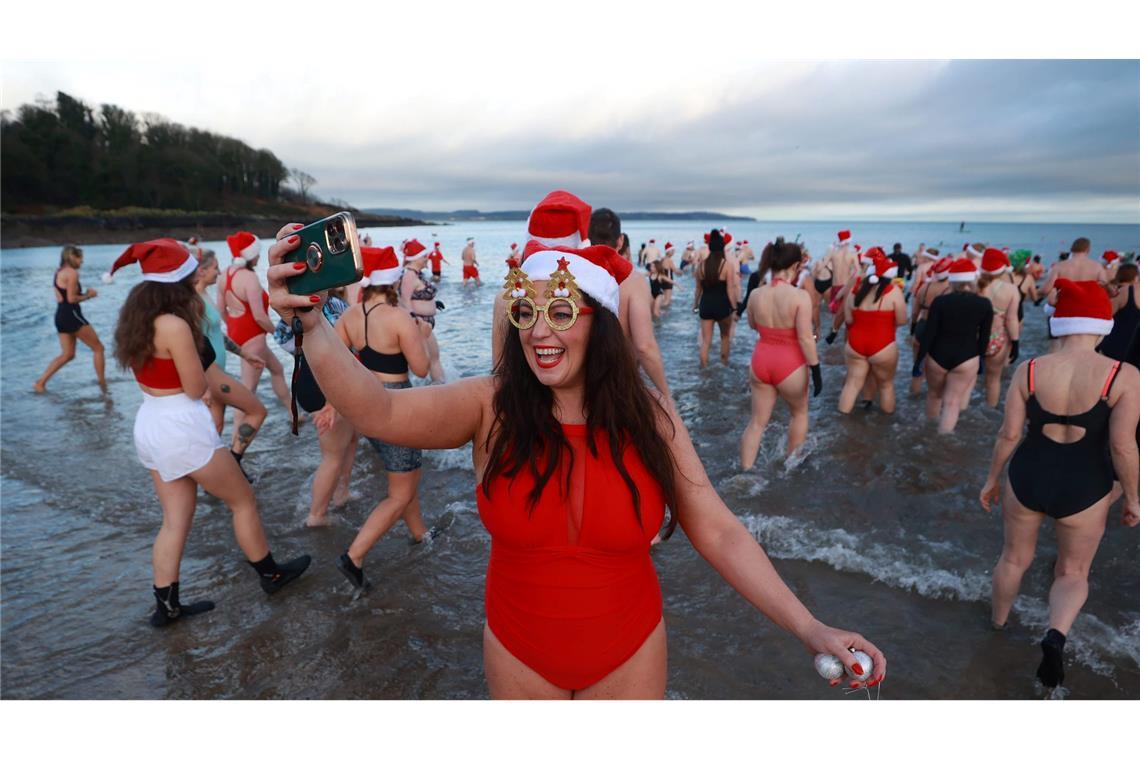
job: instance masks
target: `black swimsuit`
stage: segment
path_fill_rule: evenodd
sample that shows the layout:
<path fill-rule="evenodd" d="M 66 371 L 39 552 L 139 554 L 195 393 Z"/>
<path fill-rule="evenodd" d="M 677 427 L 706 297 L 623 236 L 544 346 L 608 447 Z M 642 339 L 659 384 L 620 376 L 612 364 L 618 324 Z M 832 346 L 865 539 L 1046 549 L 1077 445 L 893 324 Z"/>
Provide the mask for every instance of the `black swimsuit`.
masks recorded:
<path fill-rule="evenodd" d="M 1113 359 L 1126 361 L 1134 343 L 1140 340 L 1140 308 L 1136 306 L 1133 290 L 1134 285 L 1129 285 L 1127 303 L 1113 315 L 1114 322 L 1112 330 L 1104 339 L 1097 348 L 1098 352 Z"/>
<path fill-rule="evenodd" d="M 813 278 L 813 283 L 816 290 L 821 296 L 831 288 L 833 283 L 833 273 L 831 269 L 826 269 L 830 275 L 826 280 L 818 278 Z"/>
<path fill-rule="evenodd" d="M 368 326 L 368 315 L 381 304 L 374 305 L 371 309 L 365 310 L 362 303 L 362 310 L 364 314 L 364 345 L 360 350 L 358 355 L 361 363 L 371 371 L 389 374 L 406 374 L 408 370 L 408 364 L 404 355 L 399 352 L 392 354 L 380 353 L 369 347 L 367 342 Z"/>
<path fill-rule="evenodd" d="M 1009 468 L 1009 483 L 1014 494 L 1025 507 L 1057 519 L 1077 514 L 1103 499 L 1112 489 L 1115 478 L 1109 447 L 1109 422 L 1111 411 L 1107 399 L 1120 366 L 1120 361 L 1114 363 L 1099 399 L 1090 410 L 1076 415 L 1056 415 L 1042 408 L 1035 396 L 1035 359 L 1029 362 L 1027 414 L 1029 426 L 1028 433 L 1013 455 Z M 1048 424 L 1071 425 L 1083 428 L 1085 432 L 1080 440 L 1070 443 L 1059 443 L 1044 435 L 1043 427 Z"/>
<path fill-rule="evenodd" d="M 948 371 L 973 358 L 984 356 L 989 340 L 994 312 L 990 301 L 982 296 L 967 292 L 952 292 L 940 296 L 932 301 L 925 328 L 922 332 L 920 352 L 928 355 L 940 366 Z"/>
<path fill-rule="evenodd" d="M 57 305 L 57 310 L 55 316 L 55 326 L 58 333 L 73 334 L 89 324 L 82 314 L 79 303 L 69 303 L 66 289 L 59 287 L 57 279 L 53 279 L 53 285 L 59 292 L 62 299 Z M 82 293 L 81 284 L 77 281 L 77 291 Z M 57 270 L 55 277 L 57 278 L 59 270 Z"/>
<path fill-rule="evenodd" d="M 703 320 L 721 321 L 729 317 L 732 313 L 733 309 L 728 296 L 726 280 L 719 280 L 713 287 L 704 286 L 699 305 L 699 317 Z M 698 273 L 703 275 L 704 270 L 702 266 Z"/>

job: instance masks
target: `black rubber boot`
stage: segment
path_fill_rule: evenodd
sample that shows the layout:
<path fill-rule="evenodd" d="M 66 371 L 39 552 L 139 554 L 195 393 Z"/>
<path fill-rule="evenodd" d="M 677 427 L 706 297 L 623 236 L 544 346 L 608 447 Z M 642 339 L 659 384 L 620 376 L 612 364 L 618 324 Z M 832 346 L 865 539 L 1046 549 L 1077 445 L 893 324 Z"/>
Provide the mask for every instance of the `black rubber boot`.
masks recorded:
<path fill-rule="evenodd" d="M 179 593 L 179 582 L 174 582 L 170 586 L 162 588 L 152 587 L 156 602 L 156 608 L 150 619 L 151 625 L 155 627 L 164 627 L 187 617 L 213 610 L 216 605 L 211 601 L 206 600 L 185 604 L 181 604 L 178 597 Z"/>
<path fill-rule="evenodd" d="M 1063 652 L 1067 637 L 1054 629 L 1049 629 L 1040 645 L 1043 653 L 1042 659 L 1036 673 L 1038 679 L 1048 688 L 1055 688 L 1061 685 L 1064 679 Z"/>
<path fill-rule="evenodd" d="M 356 589 L 362 591 L 367 589 L 370 586 L 364 576 L 362 568 L 356 566 L 346 552 L 337 558 L 336 563 L 337 568 Z"/>
<path fill-rule="evenodd" d="M 302 555 L 283 564 L 279 565 L 274 561 L 270 552 L 263 560 L 250 563 L 259 574 L 261 586 L 266 593 L 270 595 L 274 594 L 286 585 L 302 575 L 310 565 L 312 558 L 308 555 Z"/>

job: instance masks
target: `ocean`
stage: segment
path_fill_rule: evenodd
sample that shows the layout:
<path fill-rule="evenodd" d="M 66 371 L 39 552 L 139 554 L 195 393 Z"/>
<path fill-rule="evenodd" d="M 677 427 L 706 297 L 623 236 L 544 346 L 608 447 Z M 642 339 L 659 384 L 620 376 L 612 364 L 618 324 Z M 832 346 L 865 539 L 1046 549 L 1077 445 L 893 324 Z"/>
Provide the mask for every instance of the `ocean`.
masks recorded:
<path fill-rule="evenodd" d="M 311 426 L 294 436 L 264 377 L 258 392 L 271 414 L 245 459 L 276 557 L 312 553 L 312 570 L 285 593 L 266 599 L 234 542 L 226 506 L 202 494 L 182 566 L 183 598 L 213 598 L 217 610 L 168 630 L 150 629 L 150 549 L 162 515 L 147 473 L 135 458 L 131 429 L 141 395 L 131 375 L 108 363 L 109 395 L 101 398 L 84 346 L 38 397 L 30 386 L 57 351 L 52 284 L 59 248 L 1 249 L 0 470 L 0 691 L 8 699 L 298 698 L 479 699 L 487 696 L 482 670 L 483 583 L 490 543 L 476 513 L 470 449 L 425 452 L 420 498 L 426 521 L 447 528 L 430 546 L 411 546 L 399 525 L 375 547 L 366 562 L 375 590 L 356 600 L 333 564 L 386 489 L 384 473 L 369 447 L 358 449 L 350 502 L 324 530 L 302 528 L 319 451 Z M 811 428 L 803 457 L 784 461 L 787 409 L 778 405 L 753 472 L 739 472 L 737 443 L 749 416 L 748 362 L 755 335 L 742 323 L 734 335 L 730 365 L 698 369 L 691 279 L 683 278 L 656 329 L 673 395 L 719 495 L 765 547 L 789 585 L 822 621 L 865 633 L 890 659 L 882 699 L 1031 699 L 1046 696 L 1034 679 L 1056 544 L 1047 524 L 1006 632 L 990 631 L 989 576 L 1002 545 L 1001 518 L 982 511 L 977 500 L 1002 414 L 983 406 L 978 391 L 952 437 L 940 437 L 923 417 L 922 398 L 907 397 L 905 368 L 896 380 L 899 402 L 895 415 L 859 410 L 844 418 L 835 409 L 844 373 L 842 345 L 821 346 L 825 390 L 811 404 Z M 680 531 L 652 552 L 661 578 L 669 643 L 668 697 L 679 699 L 866 699 L 830 688 L 814 673 L 811 654 L 748 605 L 700 558 Z M 626 225 L 635 249 L 650 236 L 679 246 L 722 224 L 757 249 L 777 235 L 803 240 L 818 257 L 842 225 L 863 245 L 958 248 L 968 240 L 1031 250 L 1050 262 L 1078 236 L 1091 237 L 1094 253 L 1140 249 L 1140 225 L 966 224 L 907 223 L 639 222 Z M 1092 569 L 1089 598 L 1070 635 L 1065 686 L 1068 698 L 1134 699 L 1140 695 L 1140 552 L 1136 532 L 1123 527 L 1115 508 Z M 452 265 L 444 268 L 437 334 L 449 379 L 489 371 L 491 301 L 499 295 L 509 242 L 524 242 L 522 223 L 488 222 L 369 231 L 377 245 L 435 236 Z M 118 309 L 139 273 L 128 268 L 109 286 L 98 279 L 125 245 L 88 246 L 80 279 L 100 292 L 82 308 L 109 351 Z M 459 251 L 466 236 L 475 236 L 484 285 L 464 290 L 460 284 Z M 1041 310 L 1028 306 L 1021 358 L 1046 350 L 1045 322 Z M 911 348 L 903 341 L 899 367 L 910 367 Z M 229 258 L 223 241 L 207 241 L 225 262 Z"/>

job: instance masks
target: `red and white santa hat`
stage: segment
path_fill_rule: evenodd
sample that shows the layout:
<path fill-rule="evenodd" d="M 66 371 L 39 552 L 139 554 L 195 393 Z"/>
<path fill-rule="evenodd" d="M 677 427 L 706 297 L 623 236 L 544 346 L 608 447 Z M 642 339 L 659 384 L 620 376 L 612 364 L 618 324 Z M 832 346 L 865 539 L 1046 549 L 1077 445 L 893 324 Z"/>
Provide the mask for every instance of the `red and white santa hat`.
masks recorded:
<path fill-rule="evenodd" d="M 410 239 L 405 239 L 401 244 L 401 251 L 405 262 L 418 260 L 424 258 L 427 254 L 427 248 L 415 238 Z"/>
<path fill-rule="evenodd" d="M 986 274 L 991 275 L 999 275 L 1006 271 L 1012 269 L 1011 263 L 1007 255 L 1000 250 L 995 248 L 987 248 L 983 254 L 981 262 L 981 271 Z"/>
<path fill-rule="evenodd" d="M 733 239 L 732 235 L 724 228 L 721 228 L 720 230 L 725 246 L 729 245 Z"/>
<path fill-rule="evenodd" d="M 881 248 L 876 248 L 871 250 L 873 254 L 871 270 L 868 275 L 868 279 L 872 284 L 876 284 L 882 279 L 894 279 L 898 274 L 898 267 L 896 263 L 887 257 Z"/>
<path fill-rule="evenodd" d="M 579 198 L 566 191 L 558 190 L 547 195 L 532 211 L 528 220 L 528 233 L 530 238 L 524 249 L 521 269 L 531 280 L 547 280 L 561 267 L 560 261 L 566 259 L 566 267 L 574 277 L 578 287 L 616 315 L 619 309 L 618 287 L 632 270 L 632 264 L 621 256 L 612 247 L 601 245 L 590 245 L 587 236 L 591 207 Z"/>
<path fill-rule="evenodd" d="M 667 241 L 664 247 L 664 251 L 665 251 L 667 255 L 668 253 L 673 251 L 674 247 L 672 243 Z"/>
<path fill-rule="evenodd" d="M 838 245 L 851 244 L 851 231 L 846 229 L 838 231 L 837 235 Z"/>
<path fill-rule="evenodd" d="M 438 251 L 440 247 L 440 243 L 438 241 L 434 241 L 433 244 L 433 250 Z"/>
<path fill-rule="evenodd" d="M 1111 301 L 1102 286 L 1097 281 L 1075 281 L 1060 277 L 1056 282 L 1055 286 L 1059 292 L 1054 312 L 1050 319 L 1050 327 L 1053 335 L 1062 336 L 1079 334 L 1098 335 L 1108 335 L 1112 330 L 1114 321 Z"/>
<path fill-rule="evenodd" d="M 949 256 L 943 256 L 937 260 L 935 264 L 932 266 L 931 271 L 936 280 L 943 281 L 947 280 L 949 275 L 949 271 L 954 259 Z"/>
<path fill-rule="evenodd" d="M 512 252 L 517 251 L 518 247 L 518 245 L 515 241 L 510 244 L 510 248 Z"/>
<path fill-rule="evenodd" d="M 542 199 L 532 211 L 527 223 L 528 239 L 545 245 L 552 248 L 560 246 L 576 249 L 589 244 L 588 235 L 591 207 L 573 194 L 563 190 L 555 190 Z"/>
<path fill-rule="evenodd" d="M 693 240 L 689 240 L 686 244 L 686 250 L 691 250 L 695 249 L 695 241 Z"/>
<path fill-rule="evenodd" d="M 261 254 L 261 241 L 254 235 L 247 231 L 239 231 L 227 237 L 227 243 L 232 255 L 235 260 L 240 259 L 243 264 L 247 266 Z"/>
<path fill-rule="evenodd" d="M 364 285 L 378 286 L 394 284 L 399 281 L 403 272 L 403 267 L 399 257 L 392 246 L 385 247 L 362 247 L 361 252 L 363 261 Z"/>
<path fill-rule="evenodd" d="M 164 238 L 155 240 L 132 244 L 117 258 L 108 272 L 103 275 L 102 280 L 108 283 L 112 282 L 114 273 L 120 268 L 137 262 L 143 271 L 142 280 L 163 283 L 175 283 L 181 281 L 196 270 L 198 262 L 180 242 L 172 238 Z"/>
<path fill-rule="evenodd" d="M 953 283 L 956 282 L 975 282 L 978 276 L 978 270 L 974 263 L 968 258 L 961 258 L 953 261 L 950 266 L 948 272 L 948 280 Z"/>
<path fill-rule="evenodd" d="M 983 254 L 983 249 L 978 247 L 982 244 L 972 244 L 968 243 L 963 245 L 963 252 L 967 253 L 967 255 L 975 257 L 981 257 Z"/>
<path fill-rule="evenodd" d="M 1106 250 L 1102 255 L 1102 259 L 1107 266 L 1111 264 L 1120 258 L 1120 256 L 1117 251 L 1111 250 Z"/>

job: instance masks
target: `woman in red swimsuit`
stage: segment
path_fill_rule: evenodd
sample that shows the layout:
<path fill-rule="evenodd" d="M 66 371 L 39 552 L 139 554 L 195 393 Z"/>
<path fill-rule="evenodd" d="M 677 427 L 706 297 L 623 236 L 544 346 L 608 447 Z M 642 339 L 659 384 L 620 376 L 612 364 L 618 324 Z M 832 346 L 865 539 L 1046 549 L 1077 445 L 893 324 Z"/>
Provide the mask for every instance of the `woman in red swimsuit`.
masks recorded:
<path fill-rule="evenodd" d="M 183 605 L 179 599 L 179 568 L 195 509 L 198 486 L 225 502 L 233 514 L 233 529 L 240 548 L 259 575 L 263 590 L 271 595 L 304 572 L 311 561 L 307 554 L 278 566 L 270 552 L 251 486 L 219 435 L 202 397 L 208 390 L 205 370 L 215 359 L 213 348 L 202 333 L 203 305 L 194 286 L 197 262 L 181 244 L 171 238 L 133 244 L 115 261 L 110 273 L 137 261 L 143 271 L 143 281 L 131 290 L 122 308 L 114 337 L 114 354 L 120 365 L 133 371 L 144 398 L 135 420 L 134 437 L 137 456 L 150 473 L 164 516 L 153 548 L 154 594 L 157 604 L 150 623 L 159 628 L 213 608 L 213 603 L 206 600 Z"/>
<path fill-rule="evenodd" d="M 816 396 L 822 390 L 822 379 L 812 326 L 813 308 L 811 295 L 794 286 L 803 258 L 802 246 L 785 242 L 782 236 L 763 250 L 758 275 L 761 282 L 770 270 L 773 274 L 771 282 L 752 291 L 747 303 L 748 323 L 760 333 L 751 358 L 750 380 L 752 397 L 752 417 L 740 440 L 741 469 L 748 470 L 753 466 L 767 425 L 778 397 L 784 399 L 791 411 L 786 452 L 789 457 L 806 439 L 808 427 L 808 390 L 809 366 Z"/>
<path fill-rule="evenodd" d="M 901 290 L 891 282 L 897 274 L 897 265 L 876 248 L 872 252 L 872 273 L 858 280 L 845 299 L 844 310 L 848 341 L 845 353 L 847 372 L 845 383 L 840 395 L 838 406 L 840 413 L 849 414 L 869 375 L 873 378 L 879 394 L 880 406 L 885 413 L 893 413 L 896 399 L 893 384 L 899 357 L 896 335 L 897 328 L 906 323 L 905 300 Z"/>
<path fill-rule="evenodd" d="M 292 270 L 281 256 L 297 248 L 300 225 L 288 225 L 270 251 L 270 303 L 287 319 L 297 315 L 305 326 L 305 350 L 327 399 L 363 433 L 399 446 L 454 449 L 471 441 L 480 515 L 492 538 L 485 593 L 484 664 L 492 698 L 662 698 L 666 683 L 666 643 L 661 592 L 649 550 L 670 504 L 670 530 L 678 520 L 699 552 L 755 607 L 801 640 L 809 653 L 828 652 L 856 665 L 848 646 L 868 652 L 874 661 L 872 685 L 884 677 L 887 663 L 881 652 L 860 635 L 831 628 L 816 620 L 781 580 L 756 540 L 715 494 L 682 421 L 639 381 L 632 351 L 617 318 L 619 282 L 629 267 L 609 246 L 558 247 L 531 239 L 522 265 L 511 270 L 504 295 L 510 321 L 495 374 L 442 385 L 390 391 L 358 362 L 316 312 L 293 312 L 308 300 L 288 293 L 285 283 Z M 549 220 L 551 229 L 568 219 L 586 239 L 591 207 L 579 201 L 582 213 Z M 549 215 L 541 203 L 530 219 Z"/>
<path fill-rule="evenodd" d="M 269 370 L 274 393 L 285 408 L 290 409 L 290 395 L 281 363 L 268 347 L 266 335 L 274 332 L 275 326 L 268 314 L 269 303 L 268 294 L 262 289 L 254 270 L 260 256 L 260 241 L 251 233 L 242 231 L 226 238 L 235 262 L 226 272 L 223 286 L 218 289 L 218 307 L 225 320 L 227 336 L 246 353 L 256 356 L 264 362 L 264 368 Z M 258 367 L 242 358 L 241 383 L 255 394 L 263 368 Z M 245 415 L 235 410 L 234 419 L 235 428 L 240 427 Z"/>

